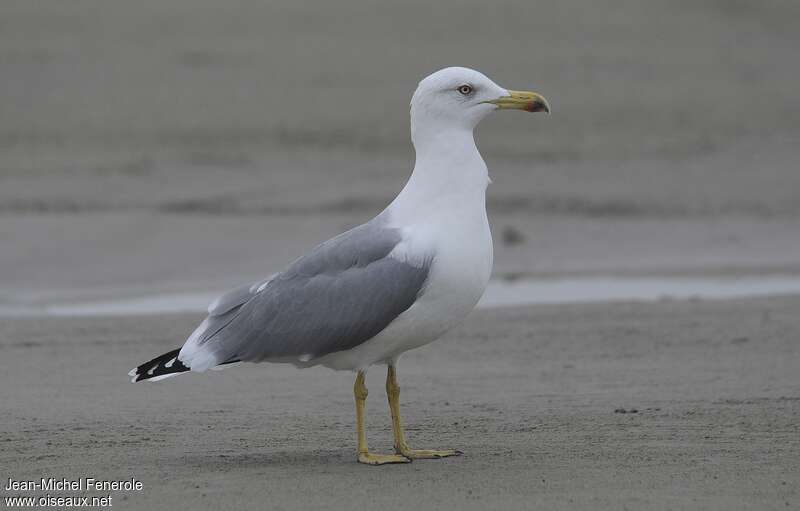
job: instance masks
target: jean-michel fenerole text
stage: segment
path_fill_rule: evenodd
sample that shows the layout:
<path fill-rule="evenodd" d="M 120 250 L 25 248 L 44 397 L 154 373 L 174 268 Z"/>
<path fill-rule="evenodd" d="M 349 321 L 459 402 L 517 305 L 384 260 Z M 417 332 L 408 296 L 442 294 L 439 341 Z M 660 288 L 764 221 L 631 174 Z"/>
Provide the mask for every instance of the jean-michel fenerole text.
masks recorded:
<path fill-rule="evenodd" d="M 143 488 L 143 483 L 134 477 L 123 480 L 108 480 L 91 477 L 85 477 L 74 479 L 49 477 L 45 477 L 34 480 L 19 480 L 9 477 L 4 487 L 4 491 L 141 491 Z"/>

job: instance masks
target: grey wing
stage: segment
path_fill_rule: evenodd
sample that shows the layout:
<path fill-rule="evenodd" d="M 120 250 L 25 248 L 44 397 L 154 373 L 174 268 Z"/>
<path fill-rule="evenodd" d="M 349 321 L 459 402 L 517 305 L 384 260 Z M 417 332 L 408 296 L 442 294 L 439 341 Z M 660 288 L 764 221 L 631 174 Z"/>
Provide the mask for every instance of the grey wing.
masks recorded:
<path fill-rule="evenodd" d="M 276 275 L 271 276 L 251 284 L 246 284 L 229 291 L 222 295 L 211 303 L 208 308 L 208 312 L 209 316 L 221 316 L 242 305 L 253 298 L 256 294 L 264 289 L 264 288 Z"/>
<path fill-rule="evenodd" d="M 414 258 L 421 263 L 416 265 L 388 256 L 402 240 L 401 231 L 367 223 L 324 243 L 293 264 L 285 271 L 260 284 L 249 299 L 244 299 L 250 291 L 243 287 L 230 293 L 231 300 L 222 300 L 216 309 L 222 312 L 205 320 L 183 347 L 179 359 L 194 370 L 201 370 L 232 360 L 255 361 L 296 358 L 306 361 L 334 352 L 350 349 L 374 337 L 414 303 L 424 288 L 431 261 L 430 257 Z"/>
<path fill-rule="evenodd" d="M 225 293 L 212 302 L 207 308 L 208 316 L 194 331 L 186 342 L 185 346 L 196 346 L 204 343 L 229 324 L 231 320 L 235 317 L 242 305 L 249 301 L 264 289 L 266 285 L 276 275 L 272 275 L 266 279 L 237 287 Z"/>

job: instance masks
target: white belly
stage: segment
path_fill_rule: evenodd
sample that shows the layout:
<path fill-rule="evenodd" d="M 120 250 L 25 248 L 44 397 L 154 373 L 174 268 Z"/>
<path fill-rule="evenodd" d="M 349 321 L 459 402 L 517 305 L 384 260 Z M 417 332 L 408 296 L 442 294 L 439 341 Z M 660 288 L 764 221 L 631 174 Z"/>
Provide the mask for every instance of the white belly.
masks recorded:
<path fill-rule="evenodd" d="M 418 301 L 398 317 L 385 329 L 375 337 L 350 350 L 330 354 L 313 361 L 314 365 L 319 364 L 335 369 L 365 369 L 372 364 L 394 360 L 403 352 L 430 343 L 464 319 L 477 303 L 485 290 L 491 273 L 493 258 L 492 240 L 485 211 L 476 223 L 460 218 L 424 229 L 418 233 L 418 239 L 409 244 L 411 250 L 418 250 L 429 241 L 433 244 L 434 258 L 424 292 Z"/>

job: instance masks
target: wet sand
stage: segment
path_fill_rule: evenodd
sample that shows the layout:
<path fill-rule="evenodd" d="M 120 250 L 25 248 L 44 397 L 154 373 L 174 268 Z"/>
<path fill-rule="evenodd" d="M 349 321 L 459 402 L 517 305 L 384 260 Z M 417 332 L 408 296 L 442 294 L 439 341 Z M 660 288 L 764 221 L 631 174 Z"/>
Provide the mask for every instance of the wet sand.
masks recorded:
<path fill-rule="evenodd" d="M 195 316 L 0 320 L 0 375 L 3 392 L 0 462 L 6 475 L 22 479 L 46 477 L 140 478 L 145 489 L 137 493 L 113 492 L 115 509 L 193 509 L 225 507 L 284 509 L 444 508 L 653 509 L 790 509 L 800 505 L 800 366 L 800 297 L 756 300 L 543 306 L 477 311 L 465 324 L 432 345 L 406 354 L 399 367 L 403 407 L 411 443 L 421 447 L 458 447 L 467 454 L 457 459 L 418 461 L 406 466 L 367 467 L 355 463 L 351 374 L 319 369 L 300 370 L 278 365 L 249 365 L 216 373 L 183 376 L 154 384 L 129 384 L 125 372 L 135 364 L 177 345 L 199 318 Z M 372 449 L 390 449 L 390 428 L 380 367 L 369 373 L 368 426 Z"/>

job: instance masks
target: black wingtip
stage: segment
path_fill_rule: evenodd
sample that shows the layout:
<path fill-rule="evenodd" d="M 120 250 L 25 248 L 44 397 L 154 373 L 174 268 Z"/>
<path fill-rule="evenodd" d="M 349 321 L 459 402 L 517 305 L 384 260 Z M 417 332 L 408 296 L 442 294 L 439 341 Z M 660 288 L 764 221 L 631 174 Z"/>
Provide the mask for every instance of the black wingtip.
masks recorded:
<path fill-rule="evenodd" d="M 180 352 L 180 348 L 178 348 L 146 362 L 131 370 L 128 374 L 132 377 L 131 383 L 148 380 L 156 381 L 188 371 L 189 367 L 185 366 L 177 357 Z"/>

